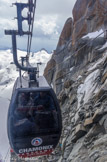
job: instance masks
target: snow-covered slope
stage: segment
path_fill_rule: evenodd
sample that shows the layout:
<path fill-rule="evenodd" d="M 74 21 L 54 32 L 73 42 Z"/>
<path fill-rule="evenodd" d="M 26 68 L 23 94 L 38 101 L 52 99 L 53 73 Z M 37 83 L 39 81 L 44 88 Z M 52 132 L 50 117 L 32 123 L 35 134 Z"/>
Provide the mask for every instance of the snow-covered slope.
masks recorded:
<path fill-rule="evenodd" d="M 98 31 L 93 32 L 86 34 L 88 35 L 83 36 L 83 38 L 87 38 L 87 37 L 91 39 L 93 39 L 99 36 L 100 37 L 104 37 L 104 34 L 102 29 L 101 29 Z"/>
<path fill-rule="evenodd" d="M 15 81 L 18 75 L 18 71 L 16 71 L 16 68 L 14 64 L 13 63 L 13 57 L 11 51 L 11 50 L 2 51 L 4 50 L 0 51 L 0 152 L 3 158 L 4 159 L 7 153 L 9 148 L 9 144 L 7 136 L 7 116 L 8 108 L 11 97 L 12 89 Z M 44 64 L 40 65 L 40 75 L 44 74 L 43 73 L 44 67 L 46 66 L 47 60 L 48 62 L 52 54 L 49 54 L 45 51 L 43 50 L 36 53 L 31 54 L 30 61 L 31 64 L 36 66 L 37 61 L 38 62 L 42 62 Z M 18 50 L 18 58 L 20 58 L 20 56 L 25 56 L 27 52 Z"/>

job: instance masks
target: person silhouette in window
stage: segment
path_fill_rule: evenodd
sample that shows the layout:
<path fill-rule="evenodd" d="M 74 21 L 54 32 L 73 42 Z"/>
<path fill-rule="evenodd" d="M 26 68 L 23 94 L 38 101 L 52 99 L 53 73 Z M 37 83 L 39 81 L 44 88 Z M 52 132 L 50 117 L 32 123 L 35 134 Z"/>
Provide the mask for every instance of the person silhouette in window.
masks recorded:
<path fill-rule="evenodd" d="M 35 121 L 39 127 L 43 128 L 52 127 L 53 127 L 53 126 L 56 122 L 56 111 L 54 103 L 52 97 L 47 94 L 46 92 L 40 92 L 38 96 L 36 96 L 34 100 L 34 104 L 36 107 L 36 111 L 33 112 L 33 113 L 35 117 Z M 36 112 L 41 112 L 41 111 L 44 113 L 38 113 Z"/>
<path fill-rule="evenodd" d="M 16 108 L 14 112 L 14 128 L 13 132 L 14 131 L 16 136 L 22 136 L 26 135 L 30 133 L 30 134 L 35 131 L 36 127 L 35 123 L 30 120 L 29 119 L 28 113 L 29 111 L 29 106 L 26 105 L 28 105 L 28 101 L 29 95 L 28 93 L 20 93 L 18 97 L 18 105 L 17 103 Z"/>
<path fill-rule="evenodd" d="M 38 109 L 44 109 L 44 111 L 55 111 L 55 108 L 54 103 L 51 97 L 49 95 L 48 96 L 46 92 L 40 92 L 38 96 L 35 97 L 34 101 L 34 105 L 37 106 Z"/>
<path fill-rule="evenodd" d="M 28 94 L 27 94 L 23 92 L 24 93 L 20 93 L 18 99 L 18 105 L 21 106 L 26 106 L 28 102 L 28 96 L 29 98 Z"/>

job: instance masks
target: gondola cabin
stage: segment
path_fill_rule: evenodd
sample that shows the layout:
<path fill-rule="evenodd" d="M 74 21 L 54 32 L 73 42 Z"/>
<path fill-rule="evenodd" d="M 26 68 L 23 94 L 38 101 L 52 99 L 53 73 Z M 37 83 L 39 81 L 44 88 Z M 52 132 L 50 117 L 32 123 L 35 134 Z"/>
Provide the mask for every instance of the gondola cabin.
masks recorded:
<path fill-rule="evenodd" d="M 20 80 L 19 78 L 17 79 L 13 89 L 13 92 L 9 108 L 8 115 L 8 123 L 7 121 L 8 129 L 8 136 L 11 147 L 19 156 L 24 158 L 29 157 L 39 156 L 46 155 L 50 154 L 55 148 L 60 138 L 62 125 L 61 124 L 61 113 L 57 99 L 55 94 L 51 87 L 49 86 L 43 76 L 38 78 L 39 85 L 40 86 L 36 87 L 32 84 L 29 88 L 27 79 L 24 78 L 22 81 L 22 87 L 20 87 Z"/>

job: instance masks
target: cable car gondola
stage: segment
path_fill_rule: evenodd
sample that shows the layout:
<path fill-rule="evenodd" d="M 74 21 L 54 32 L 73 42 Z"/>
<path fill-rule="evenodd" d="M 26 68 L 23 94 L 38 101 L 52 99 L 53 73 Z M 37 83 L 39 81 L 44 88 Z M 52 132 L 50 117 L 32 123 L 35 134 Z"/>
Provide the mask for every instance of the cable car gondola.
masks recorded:
<path fill-rule="evenodd" d="M 32 0 L 28 0 L 28 3 L 15 3 L 17 8 L 17 12 L 18 30 L 5 30 L 5 35 L 12 35 L 12 47 L 14 63 L 19 70 L 19 76 L 16 81 L 14 86 L 10 104 L 8 112 L 8 116 L 7 125 L 8 136 L 11 148 L 21 157 L 25 158 L 26 157 L 31 157 L 45 155 L 50 154 L 55 148 L 58 143 L 61 133 L 62 124 L 61 117 L 61 113 L 57 98 L 52 88 L 48 84 L 43 76 L 38 76 L 37 78 L 38 69 L 29 65 L 29 59 L 31 44 L 33 27 L 36 2 L 36 0 Z M 21 36 L 28 35 L 27 53 L 26 57 L 22 57 L 22 64 L 19 63 L 17 57 L 17 48 L 16 37 L 17 35 Z M 22 21 L 27 19 L 29 27 L 29 31 L 22 31 Z M 28 18 L 24 18 L 22 15 L 22 10 L 27 7 L 28 9 Z M 26 71 L 28 75 L 26 77 L 21 75 L 21 70 Z M 24 65 L 24 61 L 26 61 L 26 66 Z"/>
<path fill-rule="evenodd" d="M 8 114 L 8 135 L 10 143 L 11 146 L 16 153 L 20 156 L 25 158 L 26 157 L 38 156 L 50 154 L 56 146 L 58 143 L 61 133 L 61 114 L 58 102 L 55 94 L 52 88 L 46 82 L 44 77 L 40 77 L 38 78 L 40 86 L 38 87 L 29 87 L 31 88 L 26 87 L 27 83 L 27 81 L 23 79 L 22 84 L 23 82 L 23 88 L 20 88 L 19 84 L 20 82 L 19 78 L 17 79 L 15 84 L 14 87 Z"/>

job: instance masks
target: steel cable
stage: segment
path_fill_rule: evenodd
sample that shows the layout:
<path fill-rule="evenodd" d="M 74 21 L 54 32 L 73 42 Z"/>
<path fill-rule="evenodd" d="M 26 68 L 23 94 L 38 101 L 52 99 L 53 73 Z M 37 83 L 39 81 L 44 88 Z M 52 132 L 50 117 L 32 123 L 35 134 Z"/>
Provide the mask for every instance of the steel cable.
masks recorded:
<path fill-rule="evenodd" d="M 29 24 L 29 32 L 32 32 L 30 33 L 32 34 L 28 35 L 28 39 L 27 50 L 27 57 L 29 60 L 31 46 L 32 39 L 33 31 L 34 20 L 35 14 L 36 4 L 36 0 L 34 2 L 34 8 L 32 22 L 31 27 Z"/>
<path fill-rule="evenodd" d="M 107 6 L 105 7 L 102 1 L 103 0 L 99 0 L 100 5 L 106 10 L 107 13 Z"/>
<path fill-rule="evenodd" d="M 102 35 L 105 31 L 104 31 L 101 33 L 89 42 L 88 43 L 84 45 L 75 52 L 72 53 L 72 55 L 75 55 L 76 54 L 85 47 L 89 44 L 96 40 L 96 39 Z M 56 81 L 61 78 L 69 74 L 70 73 L 72 72 L 70 71 L 61 76 L 56 79 Z M 58 65 L 62 64 L 68 60 L 69 60 L 69 58 L 59 63 Z M 55 67 L 50 70 L 56 70 L 56 67 Z M 57 84 L 63 84 L 61 83 L 63 82 L 59 83 Z M 63 50 L 64 50 L 64 49 L 63 48 Z M 61 51 L 62 53 L 62 50 Z M 59 55 L 59 52 L 58 53 Z M 57 56 L 57 53 L 56 54 Z"/>

